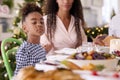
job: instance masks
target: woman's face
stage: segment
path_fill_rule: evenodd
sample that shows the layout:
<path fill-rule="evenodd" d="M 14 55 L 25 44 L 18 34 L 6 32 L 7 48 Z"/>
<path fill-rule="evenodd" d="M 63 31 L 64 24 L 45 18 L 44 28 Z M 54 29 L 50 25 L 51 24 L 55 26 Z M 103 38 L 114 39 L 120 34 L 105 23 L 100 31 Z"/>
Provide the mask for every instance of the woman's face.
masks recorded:
<path fill-rule="evenodd" d="M 71 8 L 74 1 L 75 0 L 56 0 L 56 1 L 58 4 L 59 10 L 66 11 L 70 11 Z"/>

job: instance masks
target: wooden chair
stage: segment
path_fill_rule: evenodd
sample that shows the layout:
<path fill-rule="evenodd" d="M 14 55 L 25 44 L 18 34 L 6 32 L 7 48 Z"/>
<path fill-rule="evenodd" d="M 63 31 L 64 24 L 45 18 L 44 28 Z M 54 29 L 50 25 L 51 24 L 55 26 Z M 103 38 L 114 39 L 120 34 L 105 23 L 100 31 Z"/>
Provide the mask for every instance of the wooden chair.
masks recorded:
<path fill-rule="evenodd" d="M 17 48 L 13 48 L 9 50 L 5 51 L 7 50 L 5 48 L 6 44 L 11 43 L 15 43 L 19 45 L 23 42 L 22 41 L 14 38 L 6 38 L 8 39 L 4 39 L 1 44 L 1 50 L 2 56 L 4 63 L 4 64 L 6 68 L 7 73 L 10 80 L 12 79 L 13 73 L 12 67 L 10 66 L 9 59 L 8 55 L 13 52 L 15 52 L 16 54 Z"/>

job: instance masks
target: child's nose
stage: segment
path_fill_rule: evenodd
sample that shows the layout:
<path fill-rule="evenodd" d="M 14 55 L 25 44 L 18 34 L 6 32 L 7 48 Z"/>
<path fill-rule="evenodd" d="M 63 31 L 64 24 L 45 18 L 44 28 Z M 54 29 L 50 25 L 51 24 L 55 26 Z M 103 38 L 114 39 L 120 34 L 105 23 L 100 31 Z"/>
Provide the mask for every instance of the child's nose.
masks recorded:
<path fill-rule="evenodd" d="M 64 3 L 68 3 L 70 1 L 68 0 L 64 0 Z"/>
<path fill-rule="evenodd" d="M 38 26 L 42 25 L 39 21 L 37 24 Z"/>

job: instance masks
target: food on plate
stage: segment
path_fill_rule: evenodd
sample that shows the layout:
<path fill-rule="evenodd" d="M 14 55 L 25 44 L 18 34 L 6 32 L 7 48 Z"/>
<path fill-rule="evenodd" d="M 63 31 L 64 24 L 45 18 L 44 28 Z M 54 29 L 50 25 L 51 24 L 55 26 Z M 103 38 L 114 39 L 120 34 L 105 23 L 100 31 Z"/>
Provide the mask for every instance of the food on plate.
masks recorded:
<path fill-rule="evenodd" d="M 113 51 L 112 53 L 119 57 L 120 57 L 120 51 L 116 50 L 117 51 Z"/>
<path fill-rule="evenodd" d="M 98 75 L 97 71 L 92 71 L 92 75 L 97 76 L 98 76 Z"/>
<path fill-rule="evenodd" d="M 77 74 L 74 73 L 70 70 L 63 69 L 60 69 L 53 71 L 53 75 L 52 73 L 53 80 L 84 80 L 79 76 L 81 75 Z"/>
<path fill-rule="evenodd" d="M 68 57 L 70 59 L 83 60 L 100 60 L 109 59 L 113 59 L 117 56 L 116 55 L 103 52 L 100 52 L 94 51 L 93 50 L 89 52 L 85 52 L 77 53 Z"/>
<path fill-rule="evenodd" d="M 77 74 L 68 69 L 59 68 L 59 69 L 54 70 L 50 70 L 46 72 L 36 70 L 33 66 L 27 66 L 29 67 L 22 68 L 16 76 L 15 76 L 14 80 L 85 80 L 81 78 L 80 75 L 81 74 Z"/>
<path fill-rule="evenodd" d="M 74 73 L 70 70 L 69 69 L 63 69 L 63 68 L 60 68 L 56 70 L 52 70 L 45 72 L 45 75 L 47 75 L 48 77 L 51 77 L 51 79 L 50 80 L 52 79 L 52 80 L 84 80 L 82 79 L 79 74 L 76 74 Z M 46 79 L 45 79 L 46 80 Z M 49 80 L 49 79 L 48 79 Z"/>
<path fill-rule="evenodd" d="M 86 66 L 87 66 L 86 69 L 91 70 L 92 70 L 91 67 L 95 69 L 97 67 L 102 68 L 102 70 L 105 66 L 105 69 L 110 70 L 115 70 L 116 67 L 118 63 L 118 59 L 116 59 L 116 55 L 103 52 L 89 51 L 91 52 L 87 52 L 75 53 L 76 54 L 72 55 L 72 58 L 68 57 L 68 59 L 65 59 L 69 61 L 70 61 L 80 67 L 82 70 L 86 70 L 84 69 L 85 67 Z M 102 65 L 100 66 L 96 66 L 96 65 Z M 90 65 L 88 64 L 93 64 L 93 65 Z M 95 65 L 95 68 L 94 66 L 92 66 Z M 82 67 L 83 65 L 84 67 Z"/>
<path fill-rule="evenodd" d="M 91 63 L 90 63 L 87 65 L 82 65 L 81 67 L 77 65 L 70 61 L 65 60 L 60 63 L 64 64 L 68 69 L 75 70 L 89 70 L 100 71 L 104 69 L 105 68 L 104 65 L 95 65 Z"/>
<path fill-rule="evenodd" d="M 73 63 L 69 61 L 65 60 L 64 60 L 60 62 L 69 68 L 69 69 L 76 70 L 82 70 L 80 67 Z"/>
<path fill-rule="evenodd" d="M 92 71 L 91 74 L 91 75 L 95 76 L 102 77 L 102 79 L 107 80 L 120 80 L 120 73 L 118 72 L 112 72 L 108 73 L 110 72 L 106 73 L 108 72 L 103 73 L 103 72 L 100 73 L 96 71 Z"/>
<path fill-rule="evenodd" d="M 99 71 L 103 70 L 105 68 L 104 65 L 95 65 L 91 63 L 87 64 L 89 65 L 83 65 L 81 68 L 84 70 L 88 70 Z"/>
<path fill-rule="evenodd" d="M 14 78 L 14 80 L 40 80 L 40 78 L 38 79 L 37 77 L 43 77 L 44 76 L 44 72 L 43 71 L 39 71 L 35 70 L 33 66 L 27 66 L 27 67 L 20 69 L 20 71 L 18 73 Z M 41 80 L 43 80 L 42 78 Z"/>

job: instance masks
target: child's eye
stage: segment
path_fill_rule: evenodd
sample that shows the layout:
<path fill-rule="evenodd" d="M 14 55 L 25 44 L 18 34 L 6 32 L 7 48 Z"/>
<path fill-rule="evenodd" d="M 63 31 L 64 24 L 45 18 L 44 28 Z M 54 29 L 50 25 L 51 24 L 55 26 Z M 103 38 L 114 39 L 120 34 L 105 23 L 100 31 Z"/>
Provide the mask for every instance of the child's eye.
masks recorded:
<path fill-rule="evenodd" d="M 44 24 L 44 22 L 42 21 L 39 22 L 42 24 Z"/>
<path fill-rule="evenodd" d="M 32 24 L 36 24 L 38 22 L 32 22 Z"/>
<path fill-rule="evenodd" d="M 44 24 L 44 21 L 42 17 L 40 20 L 41 25 L 42 24 Z"/>

